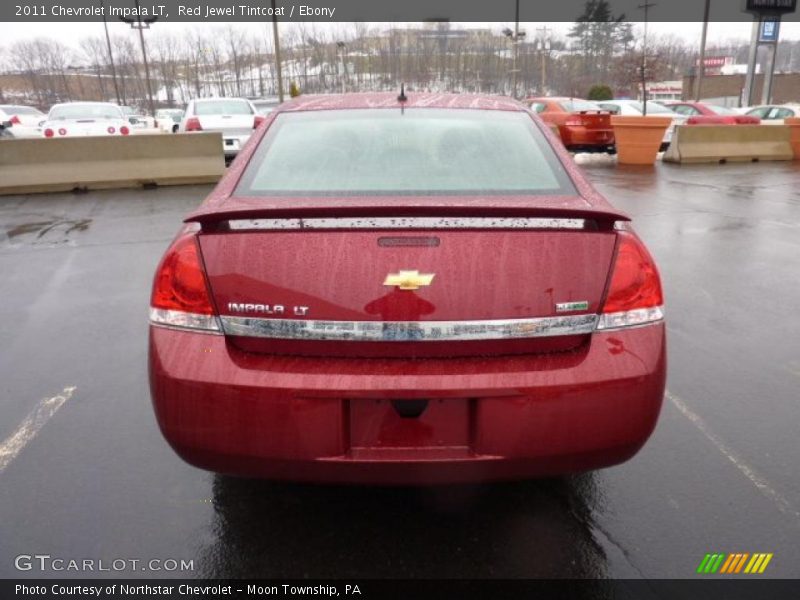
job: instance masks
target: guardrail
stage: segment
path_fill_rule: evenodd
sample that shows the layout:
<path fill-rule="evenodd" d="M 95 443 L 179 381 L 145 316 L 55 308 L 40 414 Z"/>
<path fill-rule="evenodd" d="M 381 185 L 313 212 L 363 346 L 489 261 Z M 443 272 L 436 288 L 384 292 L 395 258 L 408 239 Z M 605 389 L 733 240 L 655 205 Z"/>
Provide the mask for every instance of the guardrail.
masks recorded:
<path fill-rule="evenodd" d="M 221 134 L 208 132 L 191 134 L 91 137 L 16 139 L 0 141 L 0 195 L 53 192 L 77 190 L 211 183 L 218 181 L 225 171 L 225 164 Z"/>
<path fill-rule="evenodd" d="M 751 125 L 694 125 L 677 127 L 669 148 L 662 159 L 666 162 L 683 163 L 704 163 L 768 161 L 785 161 L 793 159 L 789 128 L 785 126 Z"/>

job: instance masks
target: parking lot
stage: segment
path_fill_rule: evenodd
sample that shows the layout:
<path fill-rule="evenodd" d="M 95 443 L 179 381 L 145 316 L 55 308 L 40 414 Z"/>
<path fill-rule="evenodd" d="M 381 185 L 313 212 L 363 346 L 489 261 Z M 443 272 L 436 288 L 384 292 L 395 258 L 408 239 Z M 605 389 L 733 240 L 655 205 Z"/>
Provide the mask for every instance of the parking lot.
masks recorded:
<path fill-rule="evenodd" d="M 667 298 L 670 367 L 667 394 L 657 431 L 639 455 L 622 466 L 575 477 L 499 485 L 425 489 L 304 486 L 223 478 L 185 465 L 163 441 L 151 410 L 146 371 L 147 311 L 152 271 L 184 214 L 201 201 L 211 186 L 6 197 L 0 200 L 0 343 L 0 386 L 0 571 L 2 577 L 42 576 L 39 571 L 16 571 L 14 556 L 44 554 L 67 559 L 171 559 L 193 561 L 193 572 L 128 570 L 116 575 L 227 577 L 602 577 L 691 578 L 706 552 L 767 552 L 775 555 L 763 577 L 800 577 L 800 464 L 797 451 L 800 416 L 800 313 L 800 198 L 797 162 L 690 167 L 659 164 L 653 169 L 622 168 L 609 158 L 578 158 L 596 186 L 617 206 L 629 212 L 660 267 Z M 36 416 L 20 437 L 11 438 L 31 414 Z M 82 574 L 50 571 L 43 575 L 76 576 Z"/>

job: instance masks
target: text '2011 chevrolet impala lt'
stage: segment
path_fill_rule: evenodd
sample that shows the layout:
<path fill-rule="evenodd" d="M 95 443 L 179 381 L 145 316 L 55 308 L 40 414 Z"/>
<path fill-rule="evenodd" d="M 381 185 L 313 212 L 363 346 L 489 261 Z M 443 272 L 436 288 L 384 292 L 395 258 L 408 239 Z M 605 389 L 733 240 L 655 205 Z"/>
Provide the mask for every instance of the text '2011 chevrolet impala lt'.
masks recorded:
<path fill-rule="evenodd" d="M 288 102 L 269 115 L 212 193 L 191 215 L 164 255 L 155 275 L 150 312 L 149 370 L 153 403 L 161 431 L 177 453 L 191 464 L 220 473 L 290 480 L 398 484 L 475 482 L 536 477 L 593 469 L 626 461 L 642 447 L 657 422 L 665 386 L 666 363 L 662 289 L 655 262 L 622 214 L 589 185 L 559 142 L 535 115 L 514 100 L 485 96 L 394 93 L 307 97 Z"/>

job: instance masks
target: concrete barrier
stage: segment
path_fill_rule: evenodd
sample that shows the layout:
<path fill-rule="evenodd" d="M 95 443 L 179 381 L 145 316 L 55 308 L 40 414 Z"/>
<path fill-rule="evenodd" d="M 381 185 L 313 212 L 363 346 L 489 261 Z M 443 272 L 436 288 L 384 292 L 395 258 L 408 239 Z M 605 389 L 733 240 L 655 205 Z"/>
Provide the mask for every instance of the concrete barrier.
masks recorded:
<path fill-rule="evenodd" d="M 0 195 L 94 189 L 209 183 L 217 182 L 225 170 L 221 133 L 191 133 L 189 134 L 93 137 L 18 139 L 0 141 Z"/>
<path fill-rule="evenodd" d="M 783 126 L 746 125 L 695 125 L 677 127 L 669 148 L 662 159 L 667 162 L 684 163 L 715 163 L 733 161 L 745 162 L 758 161 L 779 161 L 792 160 L 793 156 L 789 127 Z"/>

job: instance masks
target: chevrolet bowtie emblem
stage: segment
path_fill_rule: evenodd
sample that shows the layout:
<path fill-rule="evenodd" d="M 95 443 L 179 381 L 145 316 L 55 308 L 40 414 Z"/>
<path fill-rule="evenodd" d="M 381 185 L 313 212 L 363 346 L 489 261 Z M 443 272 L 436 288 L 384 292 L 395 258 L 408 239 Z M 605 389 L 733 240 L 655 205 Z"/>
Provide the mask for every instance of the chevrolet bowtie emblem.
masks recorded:
<path fill-rule="evenodd" d="M 427 274 L 422 274 L 415 270 L 411 271 L 402 270 L 397 273 L 392 273 L 388 274 L 383 284 L 385 286 L 397 287 L 401 290 L 416 290 L 421 287 L 430 285 L 435 275 L 433 273 Z"/>

